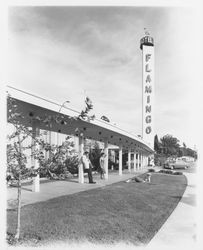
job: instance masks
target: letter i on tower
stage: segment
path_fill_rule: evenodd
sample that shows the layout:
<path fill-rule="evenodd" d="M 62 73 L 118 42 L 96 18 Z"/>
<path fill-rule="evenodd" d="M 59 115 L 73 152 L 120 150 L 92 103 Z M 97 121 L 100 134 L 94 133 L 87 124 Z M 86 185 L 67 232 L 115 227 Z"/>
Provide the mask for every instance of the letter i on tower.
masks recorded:
<path fill-rule="evenodd" d="M 154 120 L 154 115 L 153 117 L 154 110 L 153 106 L 154 96 L 154 40 L 150 35 L 145 28 L 145 35 L 140 41 L 140 48 L 142 51 L 142 136 L 143 140 L 147 142 L 153 149 L 154 145 L 154 126 L 153 128 Z"/>

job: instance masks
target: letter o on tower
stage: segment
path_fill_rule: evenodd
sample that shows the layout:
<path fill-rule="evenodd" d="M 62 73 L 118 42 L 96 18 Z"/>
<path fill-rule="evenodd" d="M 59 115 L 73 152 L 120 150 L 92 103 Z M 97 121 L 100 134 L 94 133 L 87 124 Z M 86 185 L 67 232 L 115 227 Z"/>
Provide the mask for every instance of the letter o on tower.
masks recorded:
<path fill-rule="evenodd" d="M 150 126 L 146 127 L 146 131 L 145 129 L 146 133 L 146 134 L 150 134 L 151 132 L 151 127 Z"/>

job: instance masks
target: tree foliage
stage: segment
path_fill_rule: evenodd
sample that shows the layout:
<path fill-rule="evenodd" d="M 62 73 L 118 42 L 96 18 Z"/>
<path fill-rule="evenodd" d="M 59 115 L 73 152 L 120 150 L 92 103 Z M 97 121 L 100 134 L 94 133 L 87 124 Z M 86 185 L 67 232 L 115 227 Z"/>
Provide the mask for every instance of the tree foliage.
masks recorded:
<path fill-rule="evenodd" d="M 163 149 L 164 154 L 167 156 L 177 155 L 178 154 L 179 146 L 180 148 L 179 141 L 176 137 L 174 137 L 171 135 L 168 134 L 164 136 L 160 139 L 161 141 L 161 142 Z"/>
<path fill-rule="evenodd" d="M 78 168 L 79 161 L 78 156 L 74 149 L 74 144 L 71 137 L 67 136 L 65 140 L 60 146 L 52 144 L 46 143 L 43 146 L 41 151 L 39 151 L 39 155 L 38 157 L 40 165 L 40 170 L 45 176 L 49 176 L 51 178 L 57 179 L 66 177 L 67 171 L 74 173 L 70 170 L 73 168 Z M 47 159 L 45 156 L 45 152 L 49 152 L 49 156 Z"/>
<path fill-rule="evenodd" d="M 101 155 L 101 150 L 100 146 L 98 142 L 94 142 L 90 148 L 90 152 L 89 156 L 92 164 L 93 165 L 95 170 L 99 170 L 100 166 L 99 160 Z"/>
<path fill-rule="evenodd" d="M 12 173 L 12 177 L 20 182 L 23 179 L 37 174 L 39 170 L 38 169 L 34 169 L 34 166 L 31 166 L 31 168 L 27 168 L 27 155 L 25 154 L 25 150 L 30 149 L 31 149 L 33 145 L 23 146 L 23 142 L 28 138 L 33 138 L 32 130 L 30 130 L 20 122 L 20 119 L 24 119 L 24 116 L 20 113 L 18 113 L 17 105 L 14 99 L 12 99 L 9 95 L 8 98 L 8 122 L 12 124 L 15 128 L 13 133 L 12 134 L 7 136 L 7 172 Z M 36 139 L 35 142 L 35 146 L 41 144 L 40 140 Z M 34 156 L 35 158 L 38 153 L 36 149 L 34 153 L 33 151 L 33 158 Z"/>
<path fill-rule="evenodd" d="M 160 159 L 161 155 L 163 157 L 171 157 L 169 156 L 175 157 L 190 156 L 195 158 L 196 160 L 197 156 L 197 152 L 189 148 L 187 148 L 185 143 L 183 143 L 183 147 L 180 146 L 179 141 L 177 138 L 171 135 L 167 134 L 160 139 L 160 141 L 159 142 L 158 137 L 159 136 L 155 135 L 154 140 L 154 149 L 157 155 L 158 154 Z"/>
<path fill-rule="evenodd" d="M 93 108 L 93 105 L 91 99 L 88 97 L 86 97 L 85 102 L 85 109 L 81 111 L 80 116 L 79 114 L 78 119 L 88 120 L 87 121 L 93 120 L 95 119 L 95 115 L 90 116 L 89 113 Z"/>
<path fill-rule="evenodd" d="M 159 136 L 155 135 L 154 140 L 154 150 L 158 153 L 160 153 L 161 147 L 161 145 L 158 139 L 158 137 Z"/>

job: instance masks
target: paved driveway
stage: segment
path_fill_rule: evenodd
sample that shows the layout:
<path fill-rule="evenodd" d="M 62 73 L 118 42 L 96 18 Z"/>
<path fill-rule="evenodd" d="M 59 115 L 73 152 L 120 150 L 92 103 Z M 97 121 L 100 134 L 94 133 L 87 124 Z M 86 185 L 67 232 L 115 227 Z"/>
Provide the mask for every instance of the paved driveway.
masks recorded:
<path fill-rule="evenodd" d="M 110 184 L 128 179 L 147 171 L 147 169 L 143 169 L 135 172 L 133 170 L 130 174 L 128 171 L 123 171 L 123 175 L 119 176 L 117 172 L 111 173 L 110 172 L 108 180 L 100 179 L 99 175 L 93 176 L 93 177 L 97 184 L 89 184 L 86 176 L 84 184 L 78 183 L 78 179 L 76 178 L 71 179 L 67 180 L 60 180 L 43 183 L 40 184 L 40 192 L 32 192 L 32 185 L 27 185 L 22 187 L 22 199 L 21 204 L 24 205 L 44 201 L 61 196 L 71 194 L 105 186 Z M 7 192 L 7 208 L 10 209 L 15 208 L 17 204 L 17 187 L 8 187 Z"/>

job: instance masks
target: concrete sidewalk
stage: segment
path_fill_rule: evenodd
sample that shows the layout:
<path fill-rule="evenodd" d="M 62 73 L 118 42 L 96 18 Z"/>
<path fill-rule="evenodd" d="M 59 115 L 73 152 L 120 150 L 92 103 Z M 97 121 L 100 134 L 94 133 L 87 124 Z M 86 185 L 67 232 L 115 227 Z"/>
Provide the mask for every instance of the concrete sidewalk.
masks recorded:
<path fill-rule="evenodd" d="M 129 173 L 127 170 L 124 170 L 122 176 L 118 176 L 118 172 L 110 172 L 108 180 L 100 179 L 100 176 L 98 174 L 93 176 L 94 181 L 96 181 L 96 184 L 89 184 L 86 176 L 84 184 L 78 183 L 78 178 L 72 178 L 65 180 L 50 181 L 45 183 L 40 183 L 40 192 L 36 193 L 32 191 L 32 185 L 27 185 L 22 187 L 22 206 L 38 202 L 44 201 L 64 195 L 68 195 L 88 190 L 92 189 L 106 186 L 116 182 L 123 181 L 146 172 L 147 172 L 147 168 L 145 169 L 139 170 L 135 172 L 133 171 Z M 17 187 L 8 187 L 7 192 L 7 208 L 12 209 L 16 207 L 17 201 Z"/>
<path fill-rule="evenodd" d="M 184 173 L 188 180 L 188 184 L 182 198 L 175 209 L 165 223 L 146 247 L 148 249 L 170 249 L 174 248 L 183 249 L 189 249 L 196 246 L 195 240 L 196 236 L 196 221 L 195 217 L 196 209 L 196 173 Z"/>

